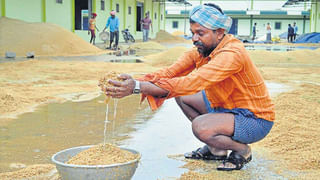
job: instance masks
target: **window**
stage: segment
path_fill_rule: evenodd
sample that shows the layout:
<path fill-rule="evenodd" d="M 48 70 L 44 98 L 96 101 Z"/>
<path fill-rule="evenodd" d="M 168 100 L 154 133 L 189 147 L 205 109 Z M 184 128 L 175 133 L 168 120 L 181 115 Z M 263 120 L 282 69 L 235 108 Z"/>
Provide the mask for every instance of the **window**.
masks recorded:
<path fill-rule="evenodd" d="M 101 0 L 101 10 L 103 10 L 104 12 L 105 8 L 105 0 Z"/>
<path fill-rule="evenodd" d="M 119 12 L 119 4 L 116 4 L 116 12 Z"/>
<path fill-rule="evenodd" d="M 130 16 L 131 12 L 131 6 L 129 6 L 128 9 L 128 13 Z"/>
<path fill-rule="evenodd" d="M 157 13 L 154 14 L 154 19 L 157 19 Z"/>
<path fill-rule="evenodd" d="M 178 21 L 173 21 L 172 27 L 174 28 L 178 28 Z"/>
<path fill-rule="evenodd" d="M 281 28 L 281 22 L 275 22 L 275 29 L 280 30 Z"/>
<path fill-rule="evenodd" d="M 63 2 L 63 0 L 56 0 L 56 3 L 62 4 Z"/>

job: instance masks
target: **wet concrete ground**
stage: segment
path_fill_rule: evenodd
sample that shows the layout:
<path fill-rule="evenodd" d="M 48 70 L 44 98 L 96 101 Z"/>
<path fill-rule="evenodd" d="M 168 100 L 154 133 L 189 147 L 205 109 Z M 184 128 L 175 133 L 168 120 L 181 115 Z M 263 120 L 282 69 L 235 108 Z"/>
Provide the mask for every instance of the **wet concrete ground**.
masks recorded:
<path fill-rule="evenodd" d="M 279 45 L 275 44 L 271 46 L 269 45 L 258 44 L 252 45 L 253 44 L 247 45 L 249 44 L 244 44 L 245 48 L 248 50 L 258 50 L 275 51 L 287 51 L 304 50 L 314 50 L 320 47 L 304 46 L 295 46 L 283 45 Z M 180 46 L 188 48 L 194 47 L 192 43 L 177 43 L 175 44 L 163 43 L 161 44 L 169 48 L 176 47 L 176 46 Z"/>
<path fill-rule="evenodd" d="M 98 144 L 103 142 L 103 132 L 106 106 L 103 102 L 104 97 L 101 96 L 92 100 L 81 102 L 52 103 L 38 108 L 35 112 L 23 114 L 17 119 L 8 125 L 0 128 L 0 172 L 13 171 L 9 165 L 13 163 L 21 163 L 27 165 L 45 163 L 51 163 L 50 159 L 53 154 L 64 149 L 84 145 Z M 113 112 L 113 100 L 109 107 L 110 114 L 109 117 L 110 122 L 107 129 L 107 142 L 113 143 L 117 145 L 137 150 L 142 154 L 142 158 L 138 168 L 133 178 L 137 180 L 146 179 L 169 179 L 178 177 L 188 169 L 180 168 L 185 163 L 182 158 L 178 159 L 168 158 L 168 155 L 181 155 L 188 151 L 194 150 L 203 145 L 192 134 L 190 123 L 175 103 L 173 99 L 166 101 L 164 105 L 156 112 L 152 112 L 146 104 L 139 106 L 139 96 L 135 95 L 119 100 L 117 107 L 117 114 L 115 122 L 112 116 Z M 247 175 L 253 179 L 257 177 L 273 179 L 284 179 L 267 168 L 273 163 L 266 160 L 262 156 L 253 150 L 254 160 L 243 170 Z M 267 83 L 271 94 L 274 95 L 283 91 L 287 91 L 289 88 L 277 83 Z M 70 98 L 76 100 L 76 98 Z"/>

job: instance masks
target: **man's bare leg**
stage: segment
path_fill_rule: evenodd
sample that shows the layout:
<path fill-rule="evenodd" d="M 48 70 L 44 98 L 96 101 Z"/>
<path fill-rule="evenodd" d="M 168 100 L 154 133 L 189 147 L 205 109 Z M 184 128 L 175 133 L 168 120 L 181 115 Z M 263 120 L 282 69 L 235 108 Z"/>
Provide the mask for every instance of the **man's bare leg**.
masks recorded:
<path fill-rule="evenodd" d="M 177 103 L 183 112 L 188 118 L 191 122 L 196 118 L 201 115 L 203 114 L 207 114 L 208 113 L 206 109 L 205 102 L 204 103 L 202 92 L 199 92 L 193 95 L 184 96 L 175 98 Z M 227 150 L 223 150 L 218 148 L 216 148 L 206 143 L 209 147 L 210 150 L 212 154 L 220 156 L 226 155 L 227 154 Z"/>
<path fill-rule="evenodd" d="M 251 149 L 247 144 L 243 144 L 233 140 L 232 137 L 234 133 L 234 115 L 230 113 L 210 113 L 206 114 L 196 117 L 192 122 L 192 129 L 195 136 L 201 141 L 213 148 L 221 150 L 231 150 L 242 156 L 247 159 L 251 154 Z M 230 163 L 226 163 L 225 165 L 220 165 L 219 167 L 233 168 L 236 166 Z"/>
<path fill-rule="evenodd" d="M 206 106 L 205 108 L 205 103 L 203 99 L 202 94 L 201 92 L 200 92 L 193 95 L 184 96 L 180 97 L 176 97 L 175 99 L 177 103 L 183 112 L 187 117 L 191 122 L 192 120 L 200 115 L 207 113 Z"/>

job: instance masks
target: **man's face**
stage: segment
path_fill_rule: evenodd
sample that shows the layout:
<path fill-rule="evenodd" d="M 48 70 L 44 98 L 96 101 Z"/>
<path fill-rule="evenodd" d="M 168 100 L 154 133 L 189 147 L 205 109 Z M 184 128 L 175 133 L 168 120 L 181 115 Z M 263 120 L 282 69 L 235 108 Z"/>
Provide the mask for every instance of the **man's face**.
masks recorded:
<path fill-rule="evenodd" d="M 206 57 L 216 48 L 220 41 L 218 35 L 219 34 L 216 30 L 215 33 L 213 30 L 209 29 L 206 28 L 197 23 L 190 23 L 190 29 L 192 33 L 192 40 L 194 45 L 196 46 L 199 53 Z"/>

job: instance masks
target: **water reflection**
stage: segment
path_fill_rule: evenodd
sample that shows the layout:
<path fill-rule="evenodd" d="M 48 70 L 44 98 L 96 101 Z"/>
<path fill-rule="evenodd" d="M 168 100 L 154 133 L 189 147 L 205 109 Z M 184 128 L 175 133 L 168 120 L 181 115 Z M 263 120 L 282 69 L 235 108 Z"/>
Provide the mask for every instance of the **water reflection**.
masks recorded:
<path fill-rule="evenodd" d="M 258 44 L 252 45 L 244 44 L 245 48 L 248 50 L 258 50 L 275 51 L 287 51 L 304 50 L 314 50 L 318 48 L 320 47 L 304 46 L 298 46 L 280 45 L 271 45 L 273 46 L 268 45 Z M 175 44 L 163 43 L 161 44 L 165 46 L 168 48 L 174 48 L 172 47 L 180 46 L 188 48 L 192 48 L 193 46 L 193 44 L 191 43 L 177 43 Z"/>
<path fill-rule="evenodd" d="M 61 104 L 49 104 L 39 108 L 36 112 L 23 114 L 16 120 L 6 126 L 0 128 L 0 172 L 13 171 L 9 167 L 10 163 L 36 164 L 43 163 L 51 163 L 50 158 L 54 153 L 64 149 L 82 145 L 88 145 L 102 143 L 103 139 L 106 104 L 103 103 L 104 97 L 103 95 L 93 100 L 84 102 L 68 102 Z M 118 101 L 117 110 L 116 121 L 114 121 L 113 114 L 114 101 L 111 100 L 109 106 L 109 118 L 110 122 L 107 127 L 107 142 L 137 150 L 142 154 L 141 161 L 132 180 L 151 179 L 175 179 L 188 170 L 180 167 L 186 163 L 182 159 L 177 159 L 169 158 L 168 155 L 181 155 L 188 151 L 194 150 L 203 145 L 192 135 L 191 124 L 176 104 L 173 99 L 166 101 L 162 107 L 157 111 L 153 112 L 148 108 L 146 103 L 140 107 L 139 102 L 140 96 L 130 96 Z M 284 179 L 275 172 L 269 169 L 271 163 L 258 156 L 258 152 L 253 149 L 254 159 L 244 169 L 243 174 L 250 179 L 277 179 Z M 289 88 L 281 84 L 273 83 L 267 83 L 268 89 L 272 96 L 283 91 L 289 90 Z"/>
<path fill-rule="evenodd" d="M 63 149 L 83 145 L 97 144 L 103 142 L 103 135 L 106 104 L 102 103 L 104 98 L 102 96 L 93 100 L 85 102 L 68 102 L 61 104 L 56 103 L 45 105 L 34 112 L 21 115 L 18 119 L 13 121 L 7 125 L 0 128 L 0 172 L 9 171 L 9 163 L 35 164 L 44 163 L 51 163 L 50 159 L 53 154 Z M 113 118 L 113 101 L 110 101 L 110 122 L 107 127 L 107 142 L 111 143 L 120 141 L 127 138 L 130 133 L 135 130 L 134 125 L 146 122 L 153 113 L 149 110 L 145 111 L 147 104 L 139 106 L 139 96 L 132 96 L 119 101 L 117 111 L 116 122 Z M 139 112 L 144 112 L 140 117 L 136 115 Z"/>
<path fill-rule="evenodd" d="M 258 50 L 275 51 L 287 51 L 304 50 L 314 50 L 318 48 L 319 47 L 302 46 L 292 46 L 280 45 L 282 46 L 278 45 L 269 46 L 263 45 L 245 45 L 245 48 L 248 50 Z"/>

